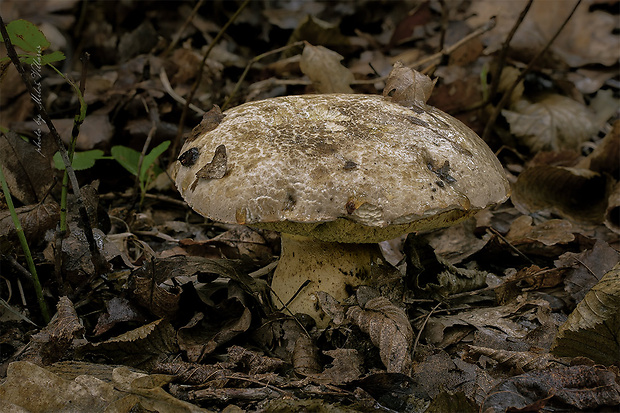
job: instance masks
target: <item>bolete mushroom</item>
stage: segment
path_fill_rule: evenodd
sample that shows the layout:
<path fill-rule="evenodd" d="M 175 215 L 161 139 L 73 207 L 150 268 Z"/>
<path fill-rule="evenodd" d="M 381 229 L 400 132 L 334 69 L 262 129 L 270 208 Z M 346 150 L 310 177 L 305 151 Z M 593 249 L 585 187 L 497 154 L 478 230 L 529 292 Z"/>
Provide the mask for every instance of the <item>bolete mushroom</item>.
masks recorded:
<path fill-rule="evenodd" d="M 488 146 L 470 128 L 451 116 L 424 103 L 428 95 L 414 82 L 399 89 L 398 85 L 380 95 L 339 94 L 287 96 L 246 103 L 221 113 L 215 108 L 194 131 L 184 146 L 175 169 L 177 187 L 190 206 L 199 213 L 215 221 L 242 224 L 281 232 L 281 256 L 273 277 L 272 288 L 277 298 L 273 302 L 280 308 L 284 302 L 290 311 L 311 314 L 320 326 L 325 326 L 329 320 L 318 308 L 317 291 L 325 291 L 338 300 L 346 299 L 355 287 L 368 282 L 372 266 L 383 260 L 377 243 L 407 233 L 449 226 L 468 218 L 478 210 L 507 200 L 509 187 L 501 165 Z"/>

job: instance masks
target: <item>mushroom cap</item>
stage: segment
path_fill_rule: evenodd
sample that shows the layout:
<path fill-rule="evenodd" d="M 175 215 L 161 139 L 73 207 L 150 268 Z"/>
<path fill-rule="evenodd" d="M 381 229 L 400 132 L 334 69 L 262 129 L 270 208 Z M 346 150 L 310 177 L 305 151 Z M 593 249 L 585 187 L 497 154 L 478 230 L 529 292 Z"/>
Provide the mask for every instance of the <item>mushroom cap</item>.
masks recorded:
<path fill-rule="evenodd" d="M 192 162 L 182 155 L 174 170 L 177 187 L 190 206 L 204 216 L 219 222 L 244 224 L 295 234 L 311 236 L 327 241 L 352 242 L 377 242 L 410 232 L 448 226 L 470 216 L 478 210 L 505 201 L 509 193 L 509 186 L 500 163 L 487 145 L 470 129 L 452 116 L 430 106 L 406 107 L 378 95 L 328 94 L 278 97 L 244 104 L 226 111 L 220 123 L 209 127 L 194 139 L 185 143 L 181 153 L 191 154 Z"/>

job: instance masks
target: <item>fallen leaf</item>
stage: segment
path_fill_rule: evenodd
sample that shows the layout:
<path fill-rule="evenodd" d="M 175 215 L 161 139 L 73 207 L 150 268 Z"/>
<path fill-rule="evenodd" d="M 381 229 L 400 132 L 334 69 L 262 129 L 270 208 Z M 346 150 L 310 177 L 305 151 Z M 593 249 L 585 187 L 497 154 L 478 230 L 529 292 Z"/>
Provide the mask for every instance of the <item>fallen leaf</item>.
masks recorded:
<path fill-rule="evenodd" d="M 569 316 L 565 323 L 561 326 L 552 348 L 552 353 L 558 356 L 574 357 L 583 356 L 591 359 L 598 363 L 608 365 L 618 362 L 620 353 L 620 264 L 616 264 L 614 268 L 605 274 L 601 280 L 589 291 Z"/>
<path fill-rule="evenodd" d="M 84 328 L 80 322 L 72 302 L 64 296 L 59 299 L 57 306 L 57 313 L 51 322 L 43 329 L 32 337 L 30 345 L 26 354 L 22 359 L 28 359 L 32 361 L 37 361 L 43 364 L 50 364 L 67 357 L 73 344 L 73 340 L 81 338 L 84 332 Z"/>
<path fill-rule="evenodd" d="M 546 406 L 549 410 L 554 406 L 561 408 L 568 406 L 578 409 L 592 411 L 605 406 L 617 406 L 620 402 L 620 386 L 615 381 L 615 374 L 611 371 L 589 366 L 575 366 L 571 367 L 560 367 L 531 372 L 505 379 L 490 391 L 487 398 L 479 409 L 486 412 L 505 412 L 511 409 L 521 409 L 542 399 L 548 399 Z"/>
<path fill-rule="evenodd" d="M 60 214 L 60 206 L 54 202 L 46 202 L 46 203 L 23 206 L 16 209 L 16 212 L 26 239 L 31 246 L 35 246 L 44 239 L 47 231 L 55 228 L 59 220 Z M 13 220 L 8 210 L 0 210 L 0 251 L 5 254 L 20 245 Z"/>
<path fill-rule="evenodd" d="M 488 357 L 509 368 L 514 368 L 521 372 L 535 370 L 542 370 L 548 367 L 550 363 L 550 355 L 546 353 L 539 354 L 539 353 L 527 351 L 511 351 L 470 345 L 466 347 L 469 355 L 483 355 Z"/>
<path fill-rule="evenodd" d="M 541 165 L 528 168 L 520 174 L 513 188 L 511 199 L 516 207 L 525 214 L 545 210 L 549 210 L 561 216 L 576 222 L 589 223 L 602 223 L 607 204 L 607 199 L 611 193 L 613 181 L 606 176 L 587 169 L 579 169 Z"/>
<path fill-rule="evenodd" d="M 319 363 L 319 352 L 318 348 L 311 338 L 305 335 L 300 335 L 298 339 L 295 342 L 294 349 L 292 353 L 292 362 L 295 373 L 304 376 L 310 376 L 314 377 L 319 375 L 321 371 L 321 367 Z"/>
<path fill-rule="evenodd" d="M 314 46 L 310 44 L 306 44 L 303 51 L 300 63 L 300 67 L 303 73 L 311 79 L 314 87 L 319 93 L 354 93 L 349 85 L 355 80 L 353 74 L 339 62 L 344 58 L 339 54 L 322 46 Z"/>
<path fill-rule="evenodd" d="M 147 369 L 157 363 L 160 358 L 177 354 L 179 349 L 176 339 L 176 333 L 171 324 L 167 321 L 160 319 L 99 343 L 88 343 L 76 349 L 76 353 L 81 356 L 87 355 L 91 356 L 98 355 L 113 363 Z"/>
<path fill-rule="evenodd" d="M 593 115 L 586 106 L 567 97 L 556 94 L 548 94 L 534 101 L 522 99 L 511 105 L 510 109 L 503 109 L 502 114 L 509 123 L 511 133 L 520 139 L 533 153 L 543 150 L 576 149 L 596 132 L 599 126 L 593 123 Z"/>
<path fill-rule="evenodd" d="M 347 317 L 353 321 L 363 331 L 369 335 L 374 345 L 379 348 L 382 361 L 390 373 L 407 373 L 411 367 L 411 361 L 409 353 L 409 349 L 413 341 L 413 331 L 406 314 L 402 309 L 396 306 L 384 297 L 379 296 L 366 302 L 363 308 L 356 306 L 350 308 L 347 312 Z"/>
<path fill-rule="evenodd" d="M 388 77 L 383 93 L 385 97 L 391 97 L 392 101 L 404 106 L 409 107 L 424 108 L 438 79 L 432 80 L 427 76 L 403 65 L 401 62 L 396 62 Z"/>
<path fill-rule="evenodd" d="M 2 166 L 6 181 L 13 197 L 17 198 L 25 205 L 34 204 L 42 200 L 52 186 L 54 173 L 50 160 L 57 149 L 51 139 L 34 138 L 29 142 L 24 141 L 16 132 L 0 133 L 0 159 L 2 159 Z M 35 125 L 31 130 L 39 131 L 39 126 Z"/>
<path fill-rule="evenodd" d="M 561 255 L 555 263 L 556 267 L 568 267 L 569 269 L 565 278 L 565 290 L 570 293 L 575 302 L 580 302 L 592 287 L 599 283 L 605 273 L 611 270 L 616 263 L 620 261 L 620 253 L 607 244 L 605 241 L 597 240 L 592 248 L 579 253 L 567 252 Z"/>

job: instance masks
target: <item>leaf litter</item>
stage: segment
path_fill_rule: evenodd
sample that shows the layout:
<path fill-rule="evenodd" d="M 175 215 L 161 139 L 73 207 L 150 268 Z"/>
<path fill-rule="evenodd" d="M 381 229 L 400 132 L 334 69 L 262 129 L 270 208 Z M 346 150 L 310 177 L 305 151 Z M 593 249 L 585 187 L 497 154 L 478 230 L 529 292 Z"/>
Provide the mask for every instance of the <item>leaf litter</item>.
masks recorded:
<path fill-rule="evenodd" d="M 534 2 L 512 40 L 504 62 L 497 59 L 527 1 L 498 2 L 382 2 L 344 3 L 306 2 L 283 5 L 253 2 L 238 15 L 201 65 L 206 50 L 241 3 L 156 3 L 147 11 L 130 4 L 99 2 L 38 2 L 36 9 L 21 1 L 0 9 L 4 22 L 22 18 L 37 23 L 51 44 L 49 53 L 60 50 L 70 57 L 62 68 L 73 79 L 80 78 L 80 52 L 89 51 L 85 98 L 90 107 L 76 149 L 101 151 L 77 174 L 85 194 L 96 179 L 99 196 L 86 196 L 96 239 L 110 270 L 102 274 L 92 263 L 73 195 L 69 197 L 69 229 L 61 238 L 55 234 L 59 211 L 61 172 L 54 168 L 54 143 L 38 125 L 32 103 L 12 65 L 2 66 L 0 104 L 2 165 L 50 304 L 57 304 L 57 314 L 47 327 L 42 322 L 8 211 L 1 210 L 0 409 L 22 408 L 32 412 L 87 408 L 91 411 L 296 411 L 531 411 L 560 408 L 589 411 L 619 404 L 617 329 L 619 238 L 618 75 L 613 69 L 620 57 L 614 3 L 583 1 L 544 57 L 513 90 L 504 108 L 497 106 L 534 55 L 549 42 L 567 8 L 557 2 Z M 218 105 L 287 94 L 322 93 L 379 93 L 383 91 L 405 104 L 421 100 L 454 114 L 482 135 L 489 113 L 499 113 L 487 142 L 502 161 L 512 185 L 512 199 L 455 227 L 381 243 L 390 267 L 376 267 L 377 284 L 360 288 L 340 303 L 326 294 L 318 294 L 318 304 L 333 321 L 325 330 L 316 329 L 312 318 L 273 310 L 268 285 L 279 251 L 278 234 L 206 221 L 186 208 L 167 177 L 167 166 L 180 156 L 187 163 L 195 155 L 172 153 L 180 138 L 215 127 L 222 117 Z M 155 174 L 140 205 L 132 201 L 135 176 L 107 154 L 119 144 L 140 153 L 147 138 L 152 148 L 172 142 L 150 171 Z M 69 138 L 77 102 L 71 87 L 45 66 L 41 78 L 46 106 L 64 138 Z M 418 90 L 386 78 L 393 64 L 399 61 L 438 79 L 428 89 Z M 205 179 L 218 179 L 228 167 L 220 159 Z M 450 180 L 449 165 L 431 165 L 439 180 Z M 156 130 L 152 135 L 147 101 L 157 104 Z M 187 114 L 183 106 L 201 76 Z"/>

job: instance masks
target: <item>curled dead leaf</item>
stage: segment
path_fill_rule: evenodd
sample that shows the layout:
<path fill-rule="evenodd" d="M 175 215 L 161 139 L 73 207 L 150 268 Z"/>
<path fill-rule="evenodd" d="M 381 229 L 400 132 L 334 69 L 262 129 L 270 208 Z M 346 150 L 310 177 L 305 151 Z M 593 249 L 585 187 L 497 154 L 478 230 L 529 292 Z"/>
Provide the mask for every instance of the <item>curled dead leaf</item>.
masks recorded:
<path fill-rule="evenodd" d="M 437 80 L 432 80 L 427 76 L 411 69 L 405 66 L 399 61 L 394 64 L 393 68 L 388 77 L 383 93 L 384 97 L 391 97 L 392 101 L 407 107 L 424 107 L 431 94 Z"/>
<path fill-rule="evenodd" d="M 351 307 L 346 314 L 360 329 L 369 335 L 373 344 L 379 348 L 381 359 L 389 373 L 408 373 L 411 367 L 411 361 L 409 350 L 413 340 L 413 331 L 406 314 L 403 310 L 390 302 L 387 298 L 380 296 L 366 302 L 364 308 L 357 306 Z"/>
<path fill-rule="evenodd" d="M 528 351 L 512 351 L 471 345 L 467 347 L 470 354 L 483 355 L 488 357 L 508 367 L 515 368 L 519 371 L 523 371 L 540 370 L 546 368 L 549 364 L 550 355 L 546 353 L 542 354 Z"/>

